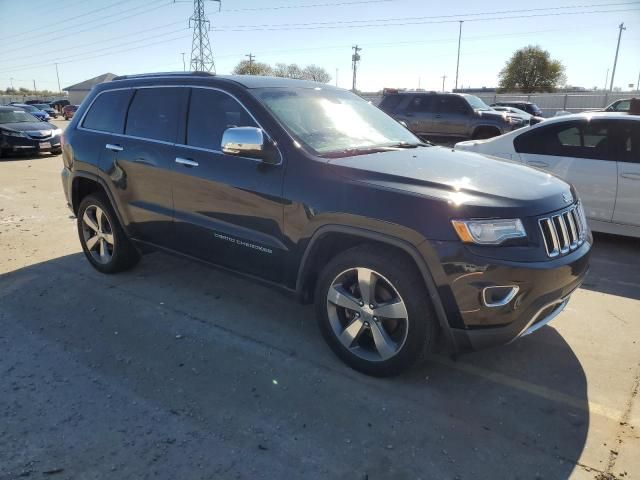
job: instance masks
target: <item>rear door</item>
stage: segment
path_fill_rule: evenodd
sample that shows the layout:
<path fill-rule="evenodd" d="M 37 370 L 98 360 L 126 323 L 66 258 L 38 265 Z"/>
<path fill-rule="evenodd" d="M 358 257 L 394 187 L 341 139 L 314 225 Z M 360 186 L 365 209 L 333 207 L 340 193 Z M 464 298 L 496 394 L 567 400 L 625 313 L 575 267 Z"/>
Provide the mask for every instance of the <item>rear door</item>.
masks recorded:
<path fill-rule="evenodd" d="M 127 219 L 131 235 L 135 238 L 162 246 L 170 246 L 173 229 L 173 214 L 172 183 L 171 178 L 174 160 L 174 146 L 178 133 L 183 127 L 180 121 L 186 104 L 187 88 L 175 87 L 147 87 L 136 89 L 128 111 L 124 136 L 114 139 L 112 147 L 114 159 L 109 174 L 119 191 L 122 211 Z"/>
<path fill-rule="evenodd" d="M 464 138 L 468 137 L 469 123 L 472 114 L 472 110 L 468 103 L 460 97 L 455 95 L 437 95 L 435 98 L 435 112 L 433 126 L 432 130 L 434 135 L 452 137 L 457 137 Z"/>
<path fill-rule="evenodd" d="M 640 226 L 640 122 L 631 120 L 617 120 L 611 122 L 611 145 L 617 161 L 618 181 L 618 189 L 613 221 L 617 223 Z"/>
<path fill-rule="evenodd" d="M 176 249 L 189 255 L 275 281 L 281 280 L 283 254 L 286 250 L 282 230 L 284 208 L 282 200 L 283 164 L 271 165 L 255 159 L 224 154 L 221 150 L 221 139 L 225 129 L 234 126 L 260 127 L 247 110 L 232 96 L 222 90 L 193 87 L 191 91 L 187 120 L 188 128 L 172 159 L 174 172 L 173 191 L 175 209 Z"/>
<path fill-rule="evenodd" d="M 561 122 L 532 129 L 518 136 L 514 141 L 514 146 L 524 163 L 530 166 L 546 170 L 564 179 L 575 186 L 584 204 L 586 216 L 592 219 L 609 222 L 612 220 L 616 198 L 618 173 L 616 162 L 610 154 L 608 144 L 608 126 L 606 121 L 592 119 L 591 121 L 582 120 Z"/>

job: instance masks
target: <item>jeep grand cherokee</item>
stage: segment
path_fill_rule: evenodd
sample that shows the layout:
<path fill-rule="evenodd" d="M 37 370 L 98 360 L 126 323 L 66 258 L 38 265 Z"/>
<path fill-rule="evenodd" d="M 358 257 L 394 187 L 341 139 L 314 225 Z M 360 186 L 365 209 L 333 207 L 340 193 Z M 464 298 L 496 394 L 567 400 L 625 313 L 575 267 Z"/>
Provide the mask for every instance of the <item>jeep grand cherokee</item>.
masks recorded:
<path fill-rule="evenodd" d="M 278 78 L 181 73 L 120 77 L 93 88 L 64 134 L 62 181 L 67 200 L 77 218 L 78 236 L 87 259 L 100 272 L 113 273 L 133 267 L 147 248 L 160 249 L 235 270 L 295 292 L 305 302 L 315 301 L 320 330 L 335 353 L 353 368 L 372 375 L 393 375 L 418 361 L 440 335 L 455 352 L 506 343 L 540 328 L 559 313 L 586 275 L 592 241 L 576 191 L 559 178 L 519 165 L 425 144 L 388 115 L 352 93 L 323 84 Z"/>

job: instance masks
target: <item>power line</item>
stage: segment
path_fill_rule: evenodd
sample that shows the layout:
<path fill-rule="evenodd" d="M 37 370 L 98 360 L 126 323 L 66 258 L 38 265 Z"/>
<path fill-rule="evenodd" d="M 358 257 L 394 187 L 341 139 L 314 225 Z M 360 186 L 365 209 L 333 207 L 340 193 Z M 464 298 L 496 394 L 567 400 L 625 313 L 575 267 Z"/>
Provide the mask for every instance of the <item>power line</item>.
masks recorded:
<path fill-rule="evenodd" d="M 127 2 L 131 0 L 121 0 L 117 2 L 108 6 L 92 10 L 83 14 L 78 15 L 74 17 L 65 18 L 65 22 L 69 22 L 95 13 L 109 9 L 120 4 Z M 12 39 L 33 33 L 40 33 L 43 28 L 51 27 L 51 23 L 31 30 L 21 31 L 15 34 L 5 37 L 0 38 L 0 40 L 8 39 Z"/>
<path fill-rule="evenodd" d="M 93 32 L 97 29 L 118 22 L 123 22 L 121 16 L 126 15 L 126 20 L 141 15 L 145 15 L 152 11 L 159 9 L 172 4 L 172 2 L 166 2 L 153 8 L 146 9 L 149 5 L 158 3 L 158 0 L 154 0 L 149 3 L 108 15 L 102 17 L 98 19 L 90 20 L 83 23 L 83 25 L 106 19 L 107 18 L 118 17 L 114 20 L 82 29 L 76 30 L 73 31 L 74 36 L 89 31 Z M 43 41 L 39 40 L 28 44 L 12 48 L 11 51 L 15 51 L 32 46 L 40 45 Z M 57 28 L 49 32 L 41 32 L 39 36 L 52 34 L 60 30 Z M 145 10 L 132 14 L 128 12 L 139 10 L 144 7 Z M 3 43 L 3 46 L 9 45 L 17 42 L 9 42 L 7 43 Z"/>
<path fill-rule="evenodd" d="M 360 0 L 356 1 L 331 3 L 326 3 L 303 5 L 286 5 L 280 6 L 260 7 L 236 9 L 224 10 L 219 13 L 223 13 L 253 11 L 278 10 L 287 9 L 312 8 L 321 7 L 331 7 L 344 6 L 368 4 L 393 2 L 398 0 Z"/>
<path fill-rule="evenodd" d="M 215 28 L 214 31 L 219 32 L 238 32 L 261 31 L 313 30 L 322 29 L 360 28 L 417 25 L 455 23 L 460 21 L 451 19 L 449 20 L 440 20 L 416 21 L 397 23 L 384 23 L 357 25 L 351 24 L 341 24 L 338 22 L 322 22 L 302 24 L 292 24 L 292 26 L 285 26 L 288 24 L 274 24 L 268 27 L 256 26 L 257 28 L 248 25 L 243 28 Z M 578 15 L 604 13 L 631 12 L 640 10 L 640 9 L 612 9 L 608 10 L 597 10 L 574 12 L 568 12 L 546 13 L 527 15 L 520 15 L 482 18 L 465 18 L 464 22 L 474 22 L 517 19 L 555 16 Z M 463 14 L 456 17 L 467 17 Z M 389 21 L 387 20 L 376 20 L 379 21 Z M 284 25 L 286 28 L 279 28 Z M 356 22 L 351 20 L 349 23 Z"/>

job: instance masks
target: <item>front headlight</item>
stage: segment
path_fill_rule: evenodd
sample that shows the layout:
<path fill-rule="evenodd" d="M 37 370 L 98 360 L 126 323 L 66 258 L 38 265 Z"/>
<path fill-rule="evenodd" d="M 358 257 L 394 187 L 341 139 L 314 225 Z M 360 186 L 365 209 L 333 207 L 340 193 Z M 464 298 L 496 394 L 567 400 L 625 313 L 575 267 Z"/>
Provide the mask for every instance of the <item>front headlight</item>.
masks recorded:
<path fill-rule="evenodd" d="M 509 116 L 508 118 L 507 116 L 507 121 L 511 124 L 517 125 L 525 122 L 524 121 L 524 120 L 518 117 Z"/>
<path fill-rule="evenodd" d="M 63 134 L 62 133 L 62 129 L 57 128 L 59 129 L 55 129 L 52 131 L 52 135 L 54 136 Z"/>
<path fill-rule="evenodd" d="M 26 135 L 22 132 L 13 131 L 7 130 L 1 130 L 1 133 L 6 136 L 13 137 L 26 137 Z"/>
<path fill-rule="evenodd" d="M 494 245 L 499 244 L 508 239 L 515 238 L 526 237 L 526 232 L 520 219 L 494 219 L 490 220 L 452 220 L 453 227 L 461 240 L 466 243 L 471 243 L 485 245 Z"/>

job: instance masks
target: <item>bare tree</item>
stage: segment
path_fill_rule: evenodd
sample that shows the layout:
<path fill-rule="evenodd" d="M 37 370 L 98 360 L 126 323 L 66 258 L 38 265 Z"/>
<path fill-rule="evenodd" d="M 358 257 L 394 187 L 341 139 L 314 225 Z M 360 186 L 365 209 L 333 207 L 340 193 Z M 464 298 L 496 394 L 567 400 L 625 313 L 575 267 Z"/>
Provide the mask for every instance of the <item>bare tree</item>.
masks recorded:
<path fill-rule="evenodd" d="M 233 71 L 233 74 L 240 75 L 272 75 L 273 73 L 272 69 L 269 65 L 264 63 L 246 60 L 241 60 L 236 66 Z"/>
<path fill-rule="evenodd" d="M 304 68 L 303 74 L 305 79 L 315 81 L 321 83 L 328 83 L 332 78 L 330 74 L 323 68 L 313 64 L 308 66 Z"/>

